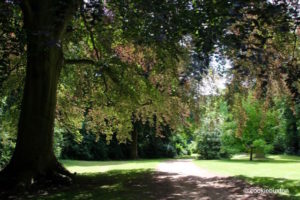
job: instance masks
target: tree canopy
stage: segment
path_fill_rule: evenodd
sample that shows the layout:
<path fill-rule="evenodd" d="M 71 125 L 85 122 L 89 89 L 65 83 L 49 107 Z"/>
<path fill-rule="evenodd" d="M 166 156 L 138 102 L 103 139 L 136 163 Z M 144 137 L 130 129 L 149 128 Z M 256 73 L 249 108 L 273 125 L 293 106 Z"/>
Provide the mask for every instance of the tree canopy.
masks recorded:
<path fill-rule="evenodd" d="M 220 62 L 230 61 L 232 65 L 230 72 L 232 78 L 226 97 L 233 112 L 246 113 L 249 118 L 236 120 L 244 127 L 237 127 L 237 132 L 243 130 L 244 138 L 258 139 L 253 136 L 251 130 L 261 128 L 259 123 L 264 116 L 260 101 L 256 104 L 250 105 L 247 93 L 252 90 L 256 99 L 266 102 L 264 106 L 269 108 L 274 102 L 274 93 L 287 96 L 291 110 L 295 110 L 299 103 L 299 27 L 299 5 L 289 1 L 240 1 L 206 0 L 160 1 L 154 0 L 140 1 L 134 0 L 122 1 L 108 0 L 104 1 L 90 0 L 45 0 L 41 1 L 31 0 L 15 1 L 8 0 L 0 2 L 0 116 L 1 120 L 0 129 L 5 138 L 17 135 L 15 150 L 10 161 L 0 174 L 1 179 L 10 181 L 8 185 L 22 184 L 27 185 L 47 179 L 55 181 L 70 181 L 71 174 L 58 162 L 53 149 L 53 135 L 55 127 L 80 136 L 80 130 L 94 133 L 98 139 L 104 134 L 107 141 L 113 141 L 114 135 L 119 142 L 138 140 L 135 131 L 137 123 L 154 128 L 157 135 L 163 136 L 163 131 L 169 128 L 175 130 L 183 125 L 188 126 L 190 119 L 196 120 L 199 109 L 198 104 L 200 96 L 198 85 L 215 58 Z M 292 114 L 291 131 L 297 136 L 297 110 Z M 237 102 L 244 98 L 235 99 L 235 92 L 245 97 L 241 104 Z M 296 144 L 295 151 L 300 150 Z M 209 123 L 217 123 L 210 119 Z"/>

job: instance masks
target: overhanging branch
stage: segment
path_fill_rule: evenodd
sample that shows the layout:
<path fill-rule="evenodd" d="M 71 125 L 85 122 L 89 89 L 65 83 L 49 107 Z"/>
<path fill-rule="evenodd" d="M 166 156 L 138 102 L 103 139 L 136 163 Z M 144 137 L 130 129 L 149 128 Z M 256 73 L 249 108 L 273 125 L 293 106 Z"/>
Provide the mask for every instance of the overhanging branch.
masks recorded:
<path fill-rule="evenodd" d="M 83 6 L 81 6 L 80 11 L 81 16 L 83 20 L 84 25 L 89 33 L 90 37 L 93 47 L 93 48 L 95 52 L 95 54 L 97 58 L 97 60 L 100 60 L 100 56 L 99 51 L 96 46 L 95 38 L 91 27 L 90 27 L 88 23 L 85 15 Z"/>
<path fill-rule="evenodd" d="M 96 65 L 96 62 L 94 60 L 88 59 L 65 59 L 64 62 L 64 64 L 68 64 L 81 65 Z"/>

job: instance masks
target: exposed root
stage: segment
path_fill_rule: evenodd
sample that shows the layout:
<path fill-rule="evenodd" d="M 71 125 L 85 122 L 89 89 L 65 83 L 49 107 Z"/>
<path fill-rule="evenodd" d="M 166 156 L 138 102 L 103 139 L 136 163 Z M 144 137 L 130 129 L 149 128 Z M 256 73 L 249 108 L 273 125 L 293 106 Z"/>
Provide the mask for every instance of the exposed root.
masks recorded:
<path fill-rule="evenodd" d="M 45 185 L 46 187 L 53 186 L 53 185 L 56 186 L 58 185 L 63 186 L 68 186 L 73 183 L 72 182 L 73 178 L 74 178 L 75 174 L 70 173 L 66 168 L 62 166 L 62 164 L 55 160 L 55 161 L 51 168 L 47 170 L 46 174 L 39 174 L 36 179 L 36 183 L 39 185 Z"/>
<path fill-rule="evenodd" d="M 24 170 L 22 171 L 13 169 L 9 166 L 0 172 L 0 199 L 4 199 L 9 196 L 12 195 L 22 196 L 26 193 L 36 194 L 37 192 L 42 190 L 44 191 L 51 190 L 51 188 L 66 186 L 70 186 L 75 175 L 71 173 L 60 164 L 59 162 L 55 161 L 53 165 L 49 166 L 47 170 L 37 172 L 32 170 Z"/>
<path fill-rule="evenodd" d="M 76 174 L 77 173 L 72 173 L 65 168 L 62 164 L 57 161 L 56 162 L 56 166 L 55 168 L 57 173 L 67 176 L 73 179 Z"/>

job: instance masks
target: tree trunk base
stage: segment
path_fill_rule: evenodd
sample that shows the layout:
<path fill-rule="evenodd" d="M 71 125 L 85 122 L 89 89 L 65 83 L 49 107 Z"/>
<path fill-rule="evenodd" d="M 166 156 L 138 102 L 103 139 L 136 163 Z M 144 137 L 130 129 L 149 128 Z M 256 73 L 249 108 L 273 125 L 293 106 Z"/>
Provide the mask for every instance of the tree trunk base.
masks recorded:
<path fill-rule="evenodd" d="M 67 169 L 62 166 L 56 159 L 55 164 L 48 168 L 48 169 L 38 173 L 34 170 L 24 170 L 20 169 L 16 171 L 17 168 L 14 168 L 9 165 L 0 172 L 0 200 L 2 195 L 8 195 L 12 194 L 14 195 L 19 194 L 23 194 L 27 192 L 32 192 L 37 191 L 42 189 L 46 189 L 55 186 L 68 186 L 72 184 L 75 174 L 70 173 Z"/>

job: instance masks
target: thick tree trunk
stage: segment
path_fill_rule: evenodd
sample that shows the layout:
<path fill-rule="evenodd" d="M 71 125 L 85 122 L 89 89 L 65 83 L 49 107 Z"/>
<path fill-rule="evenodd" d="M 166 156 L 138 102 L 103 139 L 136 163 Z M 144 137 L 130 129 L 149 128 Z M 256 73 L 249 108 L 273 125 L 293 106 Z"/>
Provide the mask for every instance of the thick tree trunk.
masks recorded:
<path fill-rule="evenodd" d="M 53 146 L 53 134 L 55 113 L 56 101 L 56 91 L 63 60 L 61 42 L 66 24 L 71 19 L 67 15 L 72 14 L 67 10 L 71 9 L 75 11 L 75 4 L 65 4 L 71 2 L 63 2 L 58 0 L 40 1 L 23 0 L 23 6 L 24 24 L 27 36 L 27 63 L 25 84 L 22 104 L 19 122 L 16 147 L 11 160 L 4 170 L 0 173 L 5 180 L 10 180 L 12 185 L 21 183 L 25 185 L 29 185 L 34 181 L 40 178 L 58 177 L 58 174 L 71 175 L 59 163 L 54 155 Z"/>
<path fill-rule="evenodd" d="M 50 169 L 46 168 L 53 167 L 56 161 L 53 151 L 53 140 L 54 114 L 56 103 L 56 92 L 59 74 L 62 62 L 62 54 L 60 49 L 56 47 L 50 47 L 46 49 L 39 44 L 46 42 L 41 40 L 41 39 L 29 36 L 28 39 L 28 55 L 27 70 L 22 107 L 19 121 L 18 134 L 16 146 L 13 156 L 7 168 L 20 178 L 28 179 L 20 176 L 31 176 L 37 173 L 44 173 Z M 26 174 L 22 173 L 26 170 Z"/>
<path fill-rule="evenodd" d="M 288 148 L 287 151 L 288 154 L 298 154 L 300 150 L 299 147 L 300 137 L 299 132 L 297 128 L 297 113 L 292 113 L 294 112 L 290 109 L 292 108 L 287 108 L 285 112 L 287 113 L 285 113 L 287 120 L 286 135 L 287 137 L 286 144 Z"/>
<path fill-rule="evenodd" d="M 138 159 L 138 132 L 134 124 L 134 129 L 132 133 L 132 140 L 131 145 L 130 158 L 133 159 Z"/>
<path fill-rule="evenodd" d="M 250 150 L 250 159 L 248 160 L 252 161 L 253 159 L 253 147 L 251 145 Z"/>

